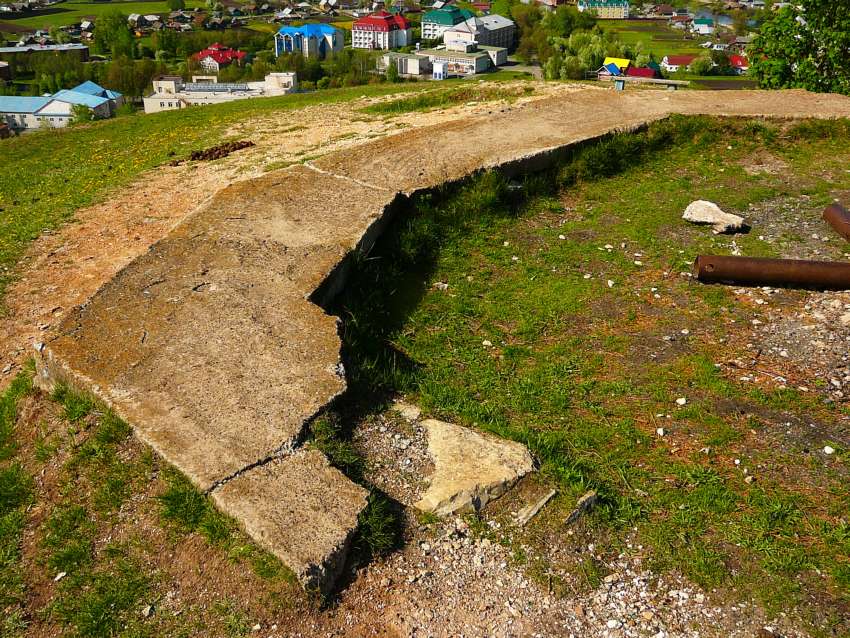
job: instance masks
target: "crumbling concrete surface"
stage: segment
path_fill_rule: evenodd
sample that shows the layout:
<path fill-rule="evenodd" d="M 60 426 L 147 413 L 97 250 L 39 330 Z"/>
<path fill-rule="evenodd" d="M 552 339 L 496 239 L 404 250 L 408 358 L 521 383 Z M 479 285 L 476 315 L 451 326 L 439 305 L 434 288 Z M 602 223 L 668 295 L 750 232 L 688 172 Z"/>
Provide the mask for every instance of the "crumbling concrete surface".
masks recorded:
<path fill-rule="evenodd" d="M 97 292 L 89 302 L 69 314 L 38 352 L 38 381 L 45 388 L 60 380 L 93 392 L 130 423 L 138 435 L 216 499 L 273 552 L 299 569 L 298 557 L 313 556 L 313 538 L 287 530 L 295 496 L 283 492 L 300 471 L 305 484 L 316 480 L 313 471 L 294 465 L 285 482 L 264 466 L 297 448 L 307 421 L 345 389 L 336 320 L 307 299 L 327 300 L 344 285 L 343 259 L 350 252 L 368 250 L 391 211 L 404 212 L 405 195 L 497 166 L 509 172 L 531 171 L 551 163 L 560 151 L 577 142 L 643 125 L 673 113 L 782 117 L 850 117 L 850 98 L 797 91 L 625 92 L 590 90 L 539 101 L 505 112 L 405 132 L 320 158 L 311 165 L 294 166 L 225 188 Z M 322 495 L 328 504 L 342 498 L 353 511 L 362 506 L 362 498 L 340 480 Z M 350 530 L 335 517 L 324 517 L 328 538 L 345 538 Z M 238 508 L 236 486 L 250 481 L 251 506 Z M 329 543 L 335 553 L 331 564 L 342 560 L 340 545 Z M 304 571 L 305 585 L 318 582 Z M 226 479 L 239 475 L 230 489 Z M 223 489 L 230 499 L 218 498 Z"/>
<path fill-rule="evenodd" d="M 281 460 L 277 460 L 232 479 L 213 492 L 213 499 L 222 510 L 238 519 L 251 537 L 262 546 L 277 554 L 293 571 L 307 589 L 327 594 L 342 570 L 351 539 L 357 528 L 358 515 L 366 505 L 368 493 L 365 489 L 353 483 L 338 470 L 332 467 L 320 452 L 311 449 L 298 451 Z"/>
<path fill-rule="evenodd" d="M 421 424 L 427 430 L 429 452 L 434 462 L 434 472 L 430 479 L 430 486 L 416 506 L 420 510 L 442 515 L 465 511 L 476 511 L 492 500 L 499 497 L 520 479 L 534 469 L 533 459 L 524 445 L 477 432 L 461 426 L 427 418 Z"/>

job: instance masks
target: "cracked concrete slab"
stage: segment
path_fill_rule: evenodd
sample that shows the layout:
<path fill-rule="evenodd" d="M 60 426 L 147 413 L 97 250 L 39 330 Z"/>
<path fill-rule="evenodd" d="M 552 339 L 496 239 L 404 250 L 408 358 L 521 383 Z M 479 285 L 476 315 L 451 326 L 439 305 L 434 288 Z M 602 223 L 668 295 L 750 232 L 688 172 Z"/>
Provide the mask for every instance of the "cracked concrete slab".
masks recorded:
<path fill-rule="evenodd" d="M 344 389 L 336 320 L 306 298 L 384 211 L 392 196 L 383 191 L 359 186 L 299 166 L 285 172 L 227 187 L 147 253 L 130 264 L 64 323 L 44 354 L 45 367 L 74 384 L 91 389 L 136 428 L 136 434 L 205 490 L 239 471 L 296 445 L 306 421 Z"/>
<path fill-rule="evenodd" d="M 420 501 L 415 504 L 418 509 L 442 516 L 464 511 L 480 510 L 486 504 L 502 495 L 520 479 L 534 469 L 533 459 L 524 445 L 479 432 L 465 427 L 433 419 L 424 419 L 420 424 L 426 429 L 428 440 L 428 451 L 434 461 L 434 471 L 430 479 L 430 485 Z"/>
<path fill-rule="evenodd" d="M 212 493 L 213 500 L 221 510 L 237 519 L 245 530 L 257 543 L 280 558 L 295 574 L 305 589 L 326 594 L 330 592 L 343 567 L 351 540 L 357 528 L 358 517 L 367 504 L 368 491 L 355 484 L 337 469 L 331 467 L 324 455 L 314 449 L 307 449 L 246 472 L 225 483 Z"/>
<path fill-rule="evenodd" d="M 289 502 L 279 490 L 293 488 L 263 467 L 297 447 L 307 421 L 345 389 L 336 320 L 310 301 L 326 302 L 345 284 L 345 255 L 368 249 L 392 211 L 403 211 L 406 194 L 465 177 L 484 168 L 500 167 L 509 172 L 532 171 L 550 164 L 559 152 L 577 142 L 642 125 L 674 113 L 782 117 L 850 117 L 850 98 L 797 91 L 777 92 L 742 91 L 669 93 L 652 91 L 616 92 L 595 89 L 538 101 L 504 112 L 408 131 L 272 173 L 225 188 L 99 290 L 91 300 L 67 316 L 37 355 L 38 383 L 47 388 L 60 379 L 97 395 L 133 426 L 136 434 L 204 490 L 233 489 L 250 481 L 251 508 L 237 507 L 238 493 L 222 504 L 256 536 L 271 535 Z M 304 536 L 289 534 L 283 544 L 267 545 L 285 561 L 307 554 L 313 540 L 303 526 Z M 308 485 L 316 477 L 300 465 L 292 465 L 292 472 Z M 231 489 L 219 484 L 238 475 Z"/>

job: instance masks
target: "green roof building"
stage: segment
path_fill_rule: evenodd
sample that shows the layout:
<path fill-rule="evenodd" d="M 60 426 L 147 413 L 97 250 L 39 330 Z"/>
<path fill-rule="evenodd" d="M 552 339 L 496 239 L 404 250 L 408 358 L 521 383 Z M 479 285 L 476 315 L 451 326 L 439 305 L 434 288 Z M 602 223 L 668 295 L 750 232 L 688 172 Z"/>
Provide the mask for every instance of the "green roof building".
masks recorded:
<path fill-rule="evenodd" d="M 422 18 L 421 25 L 422 33 L 421 37 L 425 40 L 433 40 L 440 39 L 445 31 L 460 23 L 475 17 L 471 11 L 451 5 L 447 5 L 439 9 L 428 11 Z"/>

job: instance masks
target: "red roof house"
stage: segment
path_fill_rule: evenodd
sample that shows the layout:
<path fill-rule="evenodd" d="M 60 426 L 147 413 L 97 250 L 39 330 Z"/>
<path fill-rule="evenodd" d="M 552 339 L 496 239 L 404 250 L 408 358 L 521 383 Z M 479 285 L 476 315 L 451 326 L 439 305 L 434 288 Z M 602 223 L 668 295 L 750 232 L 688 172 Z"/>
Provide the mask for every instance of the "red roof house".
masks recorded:
<path fill-rule="evenodd" d="M 381 10 L 354 22 L 352 26 L 352 47 L 366 49 L 381 49 L 386 50 L 406 46 L 412 42 L 411 24 L 403 15 L 391 13 Z"/>
<path fill-rule="evenodd" d="M 747 58 L 741 55 L 735 54 L 729 56 L 729 60 L 730 64 L 735 71 L 739 73 L 745 73 L 749 68 L 749 63 Z"/>
<path fill-rule="evenodd" d="M 202 67 L 208 70 L 218 72 L 221 67 L 227 66 L 233 63 L 241 64 L 242 60 L 246 57 L 246 53 L 242 51 L 232 49 L 218 43 L 214 43 L 207 48 L 199 52 L 193 57 L 198 60 Z"/>
<path fill-rule="evenodd" d="M 697 56 L 691 55 L 670 55 L 664 57 L 661 63 L 661 67 L 666 71 L 672 73 L 677 71 L 681 68 L 687 69 Z"/>

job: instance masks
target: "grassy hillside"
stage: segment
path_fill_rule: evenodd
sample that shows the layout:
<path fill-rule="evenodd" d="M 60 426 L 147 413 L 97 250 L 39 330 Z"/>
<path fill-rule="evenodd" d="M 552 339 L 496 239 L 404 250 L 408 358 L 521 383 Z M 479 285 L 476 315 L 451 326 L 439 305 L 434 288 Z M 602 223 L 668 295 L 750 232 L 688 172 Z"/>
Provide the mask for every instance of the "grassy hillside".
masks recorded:
<path fill-rule="evenodd" d="M 30 16 L 15 18 L 4 17 L 0 22 L 0 32 L 16 30 L 23 28 L 30 30 L 45 29 L 54 26 L 62 26 L 77 23 L 84 19 L 95 19 L 103 14 L 117 9 L 127 14 L 135 13 L 146 14 L 161 14 L 169 12 L 166 0 L 112 0 L 108 2 L 83 2 L 76 0 L 68 0 L 49 9 Z M 186 9 L 206 6 L 202 0 L 186 0 Z M 3 28 L 12 26 L 12 29 Z"/>
<path fill-rule="evenodd" d="M 126 185 L 144 171 L 176 158 L 182 158 L 191 151 L 221 142 L 223 131 L 235 122 L 267 113 L 299 109 L 311 105 L 330 104 L 354 100 L 362 96 L 376 96 L 435 88 L 430 83 L 356 87 L 279 97 L 239 101 L 227 104 L 146 115 L 142 114 L 70 128 L 36 132 L 0 142 L 0 239 L 0 299 L 16 264 L 28 244 L 42 232 L 70 219 L 75 210 L 102 199 L 113 189 Z M 444 89 L 450 90 L 457 82 L 447 82 Z"/>

